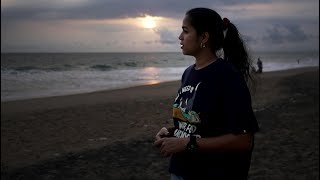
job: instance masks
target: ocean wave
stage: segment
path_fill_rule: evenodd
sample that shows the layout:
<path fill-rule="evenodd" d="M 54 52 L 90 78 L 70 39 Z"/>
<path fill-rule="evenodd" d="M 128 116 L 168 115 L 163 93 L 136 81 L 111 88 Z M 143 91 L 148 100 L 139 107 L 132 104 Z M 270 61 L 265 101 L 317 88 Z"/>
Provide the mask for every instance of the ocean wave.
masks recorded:
<path fill-rule="evenodd" d="M 21 72 L 34 70 L 39 70 L 39 68 L 31 66 L 24 66 L 20 67 L 12 68 L 12 70 L 17 71 L 23 71 Z"/>
<path fill-rule="evenodd" d="M 94 65 L 89 68 L 101 71 L 107 71 L 112 69 L 112 66 L 106 65 L 105 64 L 103 65 L 97 64 L 99 65 Z"/>
<path fill-rule="evenodd" d="M 66 64 L 62 66 L 43 67 L 31 66 L 27 66 L 9 67 L 1 67 L 1 72 L 5 72 L 13 74 L 20 73 L 28 73 L 45 72 L 52 72 L 67 71 L 75 69 L 76 67 L 73 66 L 68 64 Z"/>
<path fill-rule="evenodd" d="M 119 62 L 118 61 L 117 66 L 124 67 L 136 67 L 140 65 L 140 66 L 144 64 L 145 62 L 142 63 L 138 65 L 136 62 Z"/>

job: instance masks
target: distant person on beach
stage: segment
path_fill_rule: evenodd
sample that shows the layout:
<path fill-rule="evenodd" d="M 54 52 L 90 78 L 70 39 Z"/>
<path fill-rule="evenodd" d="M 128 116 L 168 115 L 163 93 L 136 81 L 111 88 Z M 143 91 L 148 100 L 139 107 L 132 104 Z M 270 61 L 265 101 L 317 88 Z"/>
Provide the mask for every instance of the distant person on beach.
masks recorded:
<path fill-rule="evenodd" d="M 263 69 L 263 64 L 260 58 L 258 58 L 257 63 L 258 68 L 257 73 L 262 73 Z"/>
<path fill-rule="evenodd" d="M 183 55 L 195 56 L 195 63 L 187 68 L 182 75 L 181 86 L 174 101 L 173 108 L 173 127 L 164 127 L 160 129 L 155 138 L 154 146 L 158 148 L 161 154 L 170 158 L 169 172 L 171 173 L 171 179 L 187 180 L 192 179 L 215 179 L 219 180 L 224 179 L 247 179 L 254 143 L 254 135 L 259 129 L 252 107 L 251 101 L 251 97 L 247 82 L 252 80 L 251 71 L 251 62 L 235 25 L 226 18 L 222 19 L 218 13 L 213 10 L 205 8 L 196 8 L 188 11 L 186 14 L 182 24 L 182 31 L 179 38 Z M 224 54 L 224 59 L 220 58 L 216 53 L 223 48 Z"/>

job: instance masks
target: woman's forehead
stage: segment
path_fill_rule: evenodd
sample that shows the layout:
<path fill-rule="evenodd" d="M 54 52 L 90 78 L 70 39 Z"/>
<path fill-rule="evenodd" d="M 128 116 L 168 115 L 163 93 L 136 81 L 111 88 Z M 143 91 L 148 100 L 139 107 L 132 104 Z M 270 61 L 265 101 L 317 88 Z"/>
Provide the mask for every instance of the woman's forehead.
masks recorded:
<path fill-rule="evenodd" d="M 183 26 L 189 27 L 190 28 L 191 27 L 190 18 L 188 16 L 185 16 L 184 20 L 183 18 Z"/>

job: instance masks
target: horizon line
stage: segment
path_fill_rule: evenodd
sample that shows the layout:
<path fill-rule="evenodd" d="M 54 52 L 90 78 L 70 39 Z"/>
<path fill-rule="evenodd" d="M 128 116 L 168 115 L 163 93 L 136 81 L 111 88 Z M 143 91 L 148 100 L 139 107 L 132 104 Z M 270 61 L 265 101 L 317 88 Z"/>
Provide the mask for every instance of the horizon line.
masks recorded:
<path fill-rule="evenodd" d="M 15 51 L 7 52 L 2 52 L 1 50 L 1 54 L 29 54 L 35 53 L 39 54 L 44 53 L 42 54 L 48 53 L 46 54 L 54 53 L 61 54 L 76 53 L 81 54 L 106 53 L 179 53 L 183 54 L 182 53 L 181 51 L 122 51 L 124 52 L 118 51 L 95 51 L 97 52 L 90 51 L 86 52 L 74 51 L 47 51 L 49 52 L 41 51 L 35 51 L 31 52 L 29 51 L 25 52 L 21 51 L 13 52 Z M 283 52 L 291 53 L 314 52 L 318 52 L 319 54 L 319 50 L 309 50 L 291 51 L 292 50 L 287 51 L 283 50 L 284 51 L 274 50 L 275 51 L 269 50 L 271 51 L 251 51 L 248 53 L 270 53 Z"/>

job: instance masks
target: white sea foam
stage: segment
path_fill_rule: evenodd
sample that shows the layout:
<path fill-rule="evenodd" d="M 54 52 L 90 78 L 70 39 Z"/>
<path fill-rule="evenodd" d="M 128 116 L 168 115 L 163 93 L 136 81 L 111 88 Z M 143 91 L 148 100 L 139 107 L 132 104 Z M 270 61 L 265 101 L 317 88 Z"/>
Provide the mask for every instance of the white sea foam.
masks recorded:
<path fill-rule="evenodd" d="M 1 54 L 1 101 L 5 101 L 62 95 L 82 93 L 122 88 L 140 85 L 151 84 L 175 80 L 179 80 L 185 68 L 194 63 L 193 58 L 184 56 L 179 53 L 127 53 L 96 54 Z M 274 54 L 267 53 L 265 54 L 257 54 L 254 58 L 260 57 L 264 65 L 263 72 L 311 66 L 319 66 L 319 56 L 317 52 L 313 54 L 309 53 L 299 57 L 295 54 L 282 53 Z"/>

